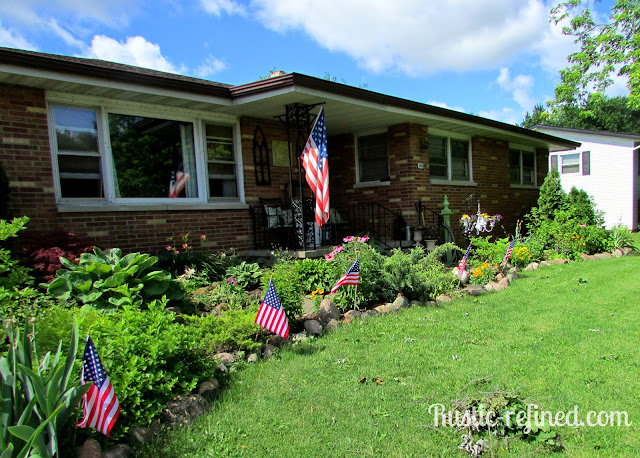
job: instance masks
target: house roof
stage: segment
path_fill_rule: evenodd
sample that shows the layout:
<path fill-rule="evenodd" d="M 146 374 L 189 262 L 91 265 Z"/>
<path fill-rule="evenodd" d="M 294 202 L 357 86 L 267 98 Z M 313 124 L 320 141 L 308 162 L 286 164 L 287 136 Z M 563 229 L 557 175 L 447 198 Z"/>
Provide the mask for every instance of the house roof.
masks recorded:
<path fill-rule="evenodd" d="M 579 134 L 594 135 L 607 136 L 611 137 L 622 138 L 632 140 L 640 140 L 640 134 L 618 133 L 619 132 L 606 131 L 583 129 L 554 126 L 550 126 L 541 124 L 537 124 L 531 127 L 531 129 L 536 130 L 548 130 L 560 132 L 567 132 Z"/>
<path fill-rule="evenodd" d="M 407 122 L 411 122 L 437 129 L 475 136 L 484 136 L 509 142 L 548 148 L 552 151 L 578 148 L 580 143 L 486 118 L 396 97 L 296 73 L 289 73 L 245 84 L 234 86 L 181 75 L 99 60 L 50 54 L 6 48 L 0 48 L 0 83 L 23 85 L 51 90 L 157 104 L 245 116 L 268 118 L 283 114 L 286 105 L 292 103 L 324 103 L 326 107 L 328 135 L 365 132 Z"/>

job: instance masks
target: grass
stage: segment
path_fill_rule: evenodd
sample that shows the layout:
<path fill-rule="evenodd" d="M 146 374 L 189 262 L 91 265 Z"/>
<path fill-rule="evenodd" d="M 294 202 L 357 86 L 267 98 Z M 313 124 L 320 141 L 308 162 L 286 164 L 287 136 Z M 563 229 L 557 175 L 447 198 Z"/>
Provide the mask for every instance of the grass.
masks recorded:
<path fill-rule="evenodd" d="M 487 380 L 467 386 L 466 391 L 515 390 L 545 410 L 570 412 L 576 405 L 583 420 L 588 411 L 627 411 L 632 427 L 556 427 L 569 456 L 636 456 L 640 435 L 639 369 L 640 317 L 638 310 L 640 257 L 630 257 L 549 267 L 527 273 L 505 291 L 476 298 L 466 297 L 441 307 L 419 307 L 346 325 L 326 337 L 282 351 L 277 359 L 253 365 L 233 374 L 229 385 L 206 416 L 187 429 L 169 432 L 163 440 L 141 451 L 141 457 L 204 456 L 275 456 L 289 454 L 312 456 L 470 456 L 457 449 L 461 434 L 446 428 L 435 432 L 429 406 L 438 402 L 448 407 L 470 381 L 490 376 Z M 503 441 L 490 443 L 493 454 L 519 456 L 540 451 L 540 444 L 520 440 L 512 442 L 508 452 Z M 385 382 L 380 385 L 373 381 L 377 376 Z M 358 383 L 365 376 L 368 382 Z"/>

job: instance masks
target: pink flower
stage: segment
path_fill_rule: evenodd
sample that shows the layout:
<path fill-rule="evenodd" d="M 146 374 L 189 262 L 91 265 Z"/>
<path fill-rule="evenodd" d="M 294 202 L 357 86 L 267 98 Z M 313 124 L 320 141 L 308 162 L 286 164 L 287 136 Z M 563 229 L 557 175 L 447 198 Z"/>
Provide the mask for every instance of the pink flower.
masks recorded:
<path fill-rule="evenodd" d="M 330 253 L 324 256 L 325 260 L 328 261 L 332 261 L 335 255 L 333 251 L 332 253 Z"/>
<path fill-rule="evenodd" d="M 361 237 L 358 241 L 362 243 L 363 243 L 367 242 L 370 238 L 371 237 L 364 235 L 366 236 Z"/>
<path fill-rule="evenodd" d="M 356 238 L 353 236 L 349 236 L 347 237 L 346 237 L 342 240 L 346 243 L 353 241 Z"/>
<path fill-rule="evenodd" d="M 201 242 L 202 241 L 206 241 L 207 237 L 205 234 L 204 234 L 200 235 Z"/>
<path fill-rule="evenodd" d="M 166 250 L 169 251 L 171 251 L 173 249 L 169 244 L 167 247 L 166 245 Z"/>
<path fill-rule="evenodd" d="M 177 250 L 175 250 L 174 253 L 175 255 L 179 255 L 179 251 Z"/>
<path fill-rule="evenodd" d="M 580 224 L 580 227 L 586 227 L 586 224 L 582 223 L 584 224 Z"/>
<path fill-rule="evenodd" d="M 225 280 L 229 283 L 233 284 L 234 286 L 238 284 L 237 283 L 236 279 L 232 277 L 229 277 Z"/>
<path fill-rule="evenodd" d="M 343 251 L 344 247 L 340 245 L 339 245 L 334 249 L 334 253 L 336 254 L 342 251 Z"/>
<path fill-rule="evenodd" d="M 182 245 L 183 250 L 184 249 L 188 248 L 188 244 L 186 243 Z"/>

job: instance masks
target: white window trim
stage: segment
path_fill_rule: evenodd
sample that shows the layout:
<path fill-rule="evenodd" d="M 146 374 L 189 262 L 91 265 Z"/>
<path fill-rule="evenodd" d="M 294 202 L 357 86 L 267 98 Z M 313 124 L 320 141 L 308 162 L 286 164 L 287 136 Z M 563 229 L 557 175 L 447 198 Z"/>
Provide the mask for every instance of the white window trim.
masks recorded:
<path fill-rule="evenodd" d="M 446 152 L 447 160 L 447 177 L 430 177 L 430 183 L 440 185 L 444 184 L 462 186 L 477 186 L 473 179 L 472 145 L 471 137 L 465 135 L 429 128 L 427 135 L 427 139 L 431 136 L 445 137 L 447 140 Z M 469 175 L 469 179 L 465 180 L 457 178 L 452 178 L 452 164 L 451 143 L 451 139 L 458 140 L 463 140 L 468 142 L 468 153 Z"/>
<path fill-rule="evenodd" d="M 360 165 L 358 145 L 359 143 L 359 138 L 374 135 L 387 134 L 387 164 L 389 175 L 390 176 L 391 171 L 389 153 L 389 146 L 388 129 L 377 130 L 361 132 L 354 135 L 354 151 L 355 159 L 356 181 L 353 187 L 358 188 L 366 187 L 385 186 L 390 185 L 390 181 L 384 180 L 360 181 Z"/>
<path fill-rule="evenodd" d="M 540 186 L 537 183 L 537 155 L 535 149 L 527 146 L 514 144 L 509 144 L 509 151 L 514 150 L 519 150 L 520 181 L 520 183 L 511 183 L 510 178 L 510 162 L 508 162 L 509 172 L 509 182 L 511 188 L 524 189 L 539 189 Z M 523 152 L 533 153 L 534 157 L 534 184 L 524 184 L 523 181 L 524 174 L 523 171 Z M 549 155 L 549 165 L 551 159 Z"/>
<path fill-rule="evenodd" d="M 47 95 L 48 126 L 54 179 L 54 189 L 58 209 L 63 211 L 69 207 L 79 207 L 89 211 L 130 210 L 169 209 L 183 209 L 212 208 L 245 208 L 244 179 L 239 118 L 234 116 L 213 114 L 205 111 L 198 111 L 140 103 L 132 103 L 120 100 L 75 95 L 50 91 Z M 113 159 L 109 137 L 108 113 L 150 117 L 192 123 L 199 197 L 174 199 L 170 198 L 115 198 L 115 192 L 113 170 Z M 98 146 L 101 157 L 102 177 L 104 198 L 62 198 L 60 184 L 56 130 L 53 114 L 53 106 L 66 106 L 74 108 L 95 110 L 98 129 Z M 208 179 L 208 167 L 206 155 L 206 137 L 203 132 L 205 123 L 232 126 L 234 135 L 234 148 L 236 156 L 236 179 L 238 190 L 238 198 L 209 198 Z"/>
<path fill-rule="evenodd" d="M 558 155 L 558 167 L 560 175 L 574 175 L 572 174 L 582 175 L 583 169 L 582 163 L 583 157 L 583 151 L 577 151 L 579 152 L 574 151 L 574 152 Z M 569 156 L 572 155 L 578 155 L 578 170 L 574 172 L 563 172 L 563 166 L 562 161 L 563 157 Z"/>

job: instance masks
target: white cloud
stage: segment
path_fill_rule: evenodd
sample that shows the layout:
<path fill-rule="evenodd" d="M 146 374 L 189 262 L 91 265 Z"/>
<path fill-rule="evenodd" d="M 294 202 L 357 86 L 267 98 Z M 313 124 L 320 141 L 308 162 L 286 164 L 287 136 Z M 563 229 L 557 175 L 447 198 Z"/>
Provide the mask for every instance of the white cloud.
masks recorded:
<path fill-rule="evenodd" d="M 541 32 L 547 26 L 548 9 L 542 0 L 526 0 L 518 2 L 511 0 L 444 0 L 437 2 L 418 0 L 399 0 L 395 2 L 380 0 L 327 0 L 320 2 L 309 0 L 253 0 L 252 5 L 258 17 L 268 28 L 279 31 L 301 29 L 320 44 L 331 50 L 344 52 L 352 56 L 363 66 L 373 71 L 399 70 L 408 74 L 433 73 L 442 70 L 470 70 L 495 67 L 525 49 L 529 49 L 540 38 Z"/>
<path fill-rule="evenodd" d="M 233 0 L 200 0 L 200 3 L 206 12 L 212 14 L 216 16 L 220 16 L 224 12 L 228 14 L 245 14 L 246 12 L 245 8 L 240 4 Z"/>
<path fill-rule="evenodd" d="M 524 119 L 525 113 L 524 111 L 517 110 L 507 107 L 505 107 L 500 110 L 496 110 L 480 111 L 478 115 L 483 117 L 500 121 L 511 124 L 516 124 L 520 122 Z"/>
<path fill-rule="evenodd" d="M 211 55 L 209 55 L 202 63 L 193 70 L 193 75 L 199 78 L 207 78 L 227 68 L 226 64 L 221 60 Z"/>
<path fill-rule="evenodd" d="M 428 101 L 427 104 L 439 107 L 457 111 L 465 113 L 467 112 L 463 107 L 459 106 L 450 106 L 446 103 L 445 102 L 435 101 L 431 100 L 433 101 Z"/>
<path fill-rule="evenodd" d="M 3 27 L 0 22 L 0 46 L 4 47 L 24 49 L 36 50 L 37 48 L 23 37 L 9 29 Z"/>
<path fill-rule="evenodd" d="M 541 35 L 533 44 L 532 49 L 539 57 L 541 68 L 552 75 L 557 75 L 559 71 L 568 65 L 567 57 L 571 54 L 579 50 L 579 46 L 574 41 L 573 37 L 562 34 L 562 23 L 556 25 L 552 22 L 548 22 L 544 27 Z M 550 5 L 548 9 L 550 10 L 553 5 Z"/>
<path fill-rule="evenodd" d="M 527 110 L 531 109 L 535 106 L 535 101 L 531 94 L 534 84 L 534 78 L 529 75 L 520 74 L 512 78 L 508 68 L 502 67 L 496 81 L 501 88 L 511 93 L 513 99 L 522 109 Z"/>
<path fill-rule="evenodd" d="M 83 53 L 83 57 L 89 57 L 163 71 L 171 73 L 185 73 L 187 69 L 182 66 L 178 68 L 162 55 L 159 45 L 149 42 L 144 38 L 140 36 L 128 37 L 124 43 L 103 35 L 94 36 L 90 47 Z"/>
<path fill-rule="evenodd" d="M 130 19 L 139 9 L 140 0 L 22 0 L 11 7 L 3 9 L 3 14 L 14 17 L 18 21 L 25 23 L 33 22 L 34 17 L 46 21 L 52 17 L 63 18 L 67 22 L 91 22 L 95 21 L 113 27 L 123 27 L 128 25 Z"/>

